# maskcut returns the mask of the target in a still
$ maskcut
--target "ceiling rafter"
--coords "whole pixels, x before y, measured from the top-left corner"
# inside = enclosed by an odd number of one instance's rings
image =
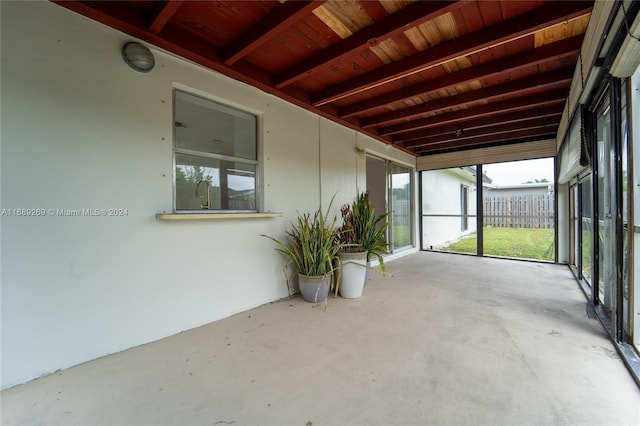
[[[407,5],[379,0],[355,0],[324,7],[321,19],[315,10],[324,0],[291,1],[271,0],[248,2],[240,0],[99,1],[81,0],[51,0],[56,3],[165,51],[250,85],[415,156],[436,152],[471,148],[474,144],[516,143],[524,139],[549,136],[522,132],[538,117],[560,121],[559,112],[567,98],[569,85],[577,59],[576,51],[586,29],[587,19],[576,19],[589,14],[594,1],[537,0],[535,4],[505,0],[420,1]],[[463,139],[422,146],[407,144],[416,140],[440,138],[462,130]],[[363,81],[376,91],[357,87],[353,93],[336,92],[338,96],[318,103],[319,97]],[[341,23],[347,31],[343,33],[330,22]],[[509,18],[501,19],[508,1]],[[253,25],[240,35],[238,29]],[[495,135],[493,125],[504,132]]]
[[[316,106],[335,101],[427,69],[460,57],[478,52],[525,36],[545,27],[583,15],[589,12],[592,6],[591,2],[577,1],[568,1],[547,4],[528,12],[502,22],[448,41],[427,49],[417,54],[323,89],[312,95],[312,103]]]
[[[475,129],[457,131],[431,136],[422,135],[422,138],[416,138],[415,140],[401,141],[402,146],[406,148],[414,148],[447,142],[460,141],[475,138],[486,135],[497,135],[514,131],[526,130],[549,126],[553,125],[557,125],[557,119],[553,116],[535,117],[524,120],[507,123],[502,123]]]
[[[509,93],[513,94],[518,93],[522,94],[533,89],[540,89],[547,86],[568,86],[573,76],[574,67],[565,67],[559,69],[529,77],[479,89],[448,97],[436,99],[427,103],[362,119],[360,123],[362,127],[371,127],[389,123],[440,111],[469,103],[481,101],[488,101],[493,98],[499,97]]]
[[[454,87],[468,82],[480,80],[523,68],[542,64],[552,59],[559,61],[573,59],[569,64],[574,63],[582,42],[582,36],[574,36],[545,46],[499,59],[480,65],[460,70],[426,82],[394,91],[357,103],[340,108],[340,117],[348,117],[367,112],[391,103],[406,100],[418,96]]]
[[[293,66],[277,75],[274,79],[275,86],[281,88],[294,83],[304,77],[308,77],[319,71],[324,65],[330,62],[335,62],[356,51],[377,43],[381,40],[393,37],[403,32],[410,27],[422,24],[440,14],[452,11],[464,4],[465,0],[457,1],[419,1],[408,6],[394,14],[359,31],[350,37],[342,40]]]
[[[53,0],[51,1],[132,36],[148,42],[184,58],[266,91],[275,94],[299,106],[307,106],[310,101],[307,93],[293,87],[278,91],[273,90],[271,82],[271,76],[261,69],[240,63],[233,67],[229,67],[223,64],[220,52],[206,41],[174,26],[166,26],[160,34],[154,34],[148,28],[146,17],[135,8],[127,7],[128,2],[118,1],[91,2],[87,3],[78,1]],[[315,110],[326,118],[333,118],[337,115],[330,107]],[[341,120],[344,125],[355,127],[354,120]]]
[[[184,0],[169,0],[162,5],[159,11],[153,19],[149,27],[149,31],[155,34],[159,34],[172,17],[177,11],[180,7],[183,4]]]
[[[367,13],[370,16],[376,21],[384,18],[389,15],[384,6],[380,2],[374,1],[365,1],[359,3],[360,5]]]
[[[432,136],[458,132],[464,133],[473,129],[484,128],[494,125],[525,121],[536,118],[555,117],[562,114],[563,108],[560,104],[550,106],[533,108],[516,111],[509,111],[494,115],[457,122],[398,134],[392,137],[393,143],[404,142],[411,140],[423,138],[427,135]]]
[[[230,45],[224,48],[222,54],[225,64],[231,66],[272,37],[301,19],[310,13],[316,8],[326,2],[326,0],[297,0],[295,1],[288,1],[272,11],[258,23],[233,41]]]
[[[566,99],[567,92],[564,88],[541,93],[522,98],[522,97],[510,100],[485,104],[448,113],[440,114],[408,122],[377,128],[379,136],[387,136],[408,131],[431,127],[448,123],[463,123],[465,119],[470,119],[480,117],[489,117],[495,114],[523,111],[540,106],[548,107],[552,107],[563,104]]]
[[[555,139],[558,125],[550,126],[500,134],[487,135],[458,142],[449,142],[420,147],[415,150],[418,154],[422,154],[426,153],[433,154],[443,151],[459,150],[464,148],[485,146],[488,145],[501,145],[513,143],[525,142],[533,140],[546,139]]]

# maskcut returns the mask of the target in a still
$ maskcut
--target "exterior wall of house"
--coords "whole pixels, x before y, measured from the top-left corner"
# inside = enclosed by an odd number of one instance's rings
[[[445,243],[456,240],[462,236],[476,231],[476,217],[469,217],[467,221],[468,228],[465,232],[461,230],[461,205],[460,186],[464,185],[469,187],[468,198],[468,214],[475,216],[476,212],[476,183],[474,175],[462,168],[456,168],[423,172],[422,179],[423,196],[422,200],[423,226],[423,249],[436,248]]]
[[[496,187],[492,186],[488,186],[484,188],[484,196],[495,196],[506,197],[528,195],[544,195],[553,192],[553,183],[549,183],[547,184],[527,184],[511,186],[500,186]]]
[[[2,188],[2,259],[1,282],[2,388],[101,356],[165,337],[282,298],[288,294],[282,271],[285,260],[275,252],[273,243],[259,234],[282,237],[298,211],[313,211],[336,194],[333,212],[365,188],[365,158],[354,151],[355,146],[414,167],[416,159],[399,151],[385,150],[384,145],[256,89],[152,48],[157,64],[150,74],[135,73],[121,59],[120,48],[132,38],[48,2],[33,2],[1,2],[2,48],[1,52]],[[264,211],[283,212],[284,216],[277,218],[188,221],[158,221],[155,214],[173,211],[172,90],[178,87],[259,115]],[[117,209],[121,216],[67,216],[64,212],[79,209]]]

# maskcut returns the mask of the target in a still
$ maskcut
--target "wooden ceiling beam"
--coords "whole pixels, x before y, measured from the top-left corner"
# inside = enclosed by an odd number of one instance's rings
[[[220,53],[209,43],[203,39],[181,30],[173,26],[168,26],[163,30],[161,35],[151,33],[148,29],[148,18],[136,8],[132,8],[130,2],[89,2],[58,0],[51,0],[56,4],[129,35],[140,39],[183,58],[239,81],[248,84],[300,107],[316,113],[321,116],[369,136],[386,144],[391,144],[391,138],[377,135],[376,129],[362,129],[358,120],[353,118],[341,119],[336,108],[330,105],[315,108],[310,103],[309,94],[294,86],[287,87],[277,90],[272,83],[271,76],[263,70],[243,61],[232,67],[226,66],[222,61]]]
[[[559,118],[555,116],[537,117],[526,120],[507,123],[502,123],[490,126],[467,130],[459,129],[459,134],[455,131],[433,136],[426,135],[430,130],[424,131],[421,139],[406,141],[400,141],[400,145],[409,149],[413,149],[424,146],[449,142],[462,141],[488,135],[497,135],[519,131],[534,129],[550,126],[559,126]]]
[[[398,134],[392,137],[393,143],[402,142],[424,138],[427,133],[431,137],[439,135],[449,134],[459,132],[466,134],[471,130],[486,128],[498,124],[506,124],[525,121],[538,118],[552,117],[556,119],[561,116],[563,109],[561,103],[550,107],[541,107],[516,111],[508,111],[486,117],[456,121],[442,126],[431,127],[404,133]]]
[[[389,14],[382,4],[378,1],[361,1],[357,4],[376,22],[387,18]]]
[[[276,34],[289,27],[327,1],[325,0],[298,0],[296,1],[288,1],[283,4],[264,17],[261,21],[239,36],[228,46],[223,49],[222,55],[224,59],[224,63],[229,66],[234,64],[271,38]]]
[[[184,0],[169,0],[162,5],[159,11],[153,19],[149,27],[149,31],[155,34],[159,34],[167,23],[180,7]]]
[[[87,17],[88,18],[136,37],[140,34],[147,34],[149,25],[148,17],[139,11],[132,8],[126,2],[100,2],[88,4],[78,1],[52,0],[50,1],[62,7]],[[159,40],[161,38],[155,37]]]
[[[434,18],[440,14],[449,12],[463,5],[467,0],[458,1],[419,1],[410,5],[380,21],[360,30],[351,36],[319,52],[275,76],[274,80],[276,88],[280,88],[290,85],[319,71],[321,67],[329,62],[337,61],[359,49],[363,49],[384,39],[388,39],[405,31],[409,28],[423,23]]]
[[[418,148],[413,151],[416,155],[432,154],[439,151],[447,150],[477,148],[484,145],[497,144],[517,143],[523,141],[529,141],[533,138],[540,139],[555,138],[558,126],[555,125],[551,126],[506,133],[501,135],[490,135],[473,138],[458,142],[450,142],[426,146]]]
[[[276,88],[274,76],[264,68],[242,58],[277,33],[288,32],[284,25],[276,29],[265,24],[262,33],[252,32],[254,39],[247,41],[250,31],[243,35],[245,41],[230,42],[223,50],[216,47],[205,32],[173,24],[177,17],[183,18],[179,0],[163,2],[161,7],[150,2],[111,2],[51,0],[62,6],[161,49],[264,91],[385,143],[392,144],[392,135],[414,129],[437,127],[427,115],[438,114],[439,123],[459,124],[453,121],[473,117],[479,118],[497,114],[496,105],[509,106],[514,113],[529,108],[534,105],[557,105],[564,100],[551,99],[561,92],[565,101],[567,93],[564,77],[557,69],[555,82],[551,82],[552,71],[515,82],[504,83],[475,91],[474,95],[462,94],[449,98],[437,99],[419,107],[426,108],[423,113],[406,107],[400,116],[384,123],[401,123],[379,128],[374,124],[363,129],[361,120],[352,117],[340,117],[338,108],[330,103],[313,105],[311,94],[294,84]],[[465,149],[457,147],[448,148],[446,144],[462,141],[456,140],[413,149],[399,145],[395,148],[414,155],[425,149]],[[473,97],[482,95],[481,100],[489,100],[489,104],[468,108],[464,112],[464,116],[453,117],[461,111],[443,113],[450,110],[466,107]],[[495,101],[499,99],[507,99],[509,93],[498,90],[513,90],[519,95],[518,99]],[[398,27],[392,30],[394,37],[404,37],[405,28]],[[529,137],[521,130],[510,132],[511,137],[522,138]],[[387,13],[375,5],[378,22]],[[429,50],[451,49],[448,41]],[[366,49],[369,41],[377,43],[375,39],[369,38],[360,47]],[[489,144],[496,143],[501,134],[493,135]],[[483,143],[481,139],[470,137],[467,133],[468,140]],[[554,6],[566,8],[565,2],[556,2]],[[399,125],[412,125],[398,132]],[[432,2],[418,2],[424,8]],[[453,8],[460,3],[445,2]],[[319,73],[327,70],[327,66],[318,68]],[[529,86],[530,84],[539,84],[539,90]],[[534,93],[546,89],[552,90],[544,93]],[[362,31],[358,32],[345,40],[351,39]],[[369,117],[379,121],[380,116]],[[426,19],[423,14],[417,20]],[[400,11],[388,16],[396,16]],[[301,14],[298,19],[306,19]],[[238,56],[226,63],[234,55]],[[508,143],[518,139],[509,139]],[[416,118],[413,123],[407,122]]]
[[[592,1],[569,1],[567,2],[553,2],[542,6],[531,11],[475,32],[467,34],[432,47],[409,57],[361,75],[323,89],[312,95],[312,102],[316,106],[335,101],[372,88],[407,76],[459,57],[475,53],[527,35],[546,27],[589,13],[592,7]]]
[[[583,35],[569,38],[531,50],[445,75],[441,77],[375,97],[371,99],[340,108],[340,117],[349,117],[379,108],[391,103],[398,102],[422,95],[450,88],[473,81],[476,81],[514,71],[527,67],[539,65],[552,61],[564,62],[568,65],[574,64],[582,43]]]
[[[535,88],[569,86],[574,73],[574,67],[571,66],[504,83],[479,89],[448,97],[436,99],[426,103],[362,119],[360,122],[362,127],[372,127],[409,119],[455,107],[479,101],[489,101],[490,99],[511,94],[522,94]]]
[[[563,105],[566,101],[567,93],[566,89],[560,89],[533,95],[524,98],[520,98],[487,104],[443,114],[436,115],[390,126],[377,128],[379,136],[389,136],[394,134],[442,125],[447,123],[462,122],[469,119],[484,117],[491,117],[492,115],[506,112],[511,113],[515,113],[519,111],[523,111],[540,106],[553,109]]]
[[[129,2],[118,1],[90,2],[58,0],[53,0],[56,4],[136,38],[140,39],[152,45],[210,69],[219,72],[239,81],[249,84],[303,107],[308,108],[310,103],[309,94],[293,87],[278,91],[273,88],[271,77],[266,71],[242,61],[234,67],[230,67],[223,64],[220,52],[206,40],[176,26],[168,25],[164,27],[161,34],[154,34],[149,30],[147,17],[137,8],[131,6]],[[341,120],[341,124],[348,123],[354,127],[356,120]],[[325,111],[320,114],[326,116]],[[321,111],[317,108],[313,111]],[[336,119],[334,114],[331,118]]]
[[[217,71],[223,71],[220,61],[221,59],[218,51],[207,42],[173,26],[164,26],[162,34],[156,34],[150,31],[147,17],[136,8],[131,7],[128,2],[118,1],[88,2],[57,0],[53,0],[56,4],[136,38],[140,39],[157,47],[171,52],[186,59],[194,61]],[[236,73],[238,78],[243,77],[238,73]]]

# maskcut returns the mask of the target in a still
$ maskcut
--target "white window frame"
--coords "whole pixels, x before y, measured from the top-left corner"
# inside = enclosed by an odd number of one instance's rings
[[[175,214],[203,213],[207,214],[248,213],[257,213],[261,211],[262,195],[262,190],[260,182],[261,171],[260,120],[260,115],[256,113],[229,103],[182,88],[174,87],[172,93],[172,119],[173,135],[172,148],[173,170],[173,210]],[[176,168],[177,164],[176,159],[176,154],[195,156],[204,159],[213,159],[251,165],[255,167],[254,185],[254,204],[253,208],[243,209],[211,209],[209,205],[209,209],[177,209],[177,183]],[[235,156],[231,156],[208,151],[203,151],[185,148],[177,146],[176,124],[177,120],[176,115],[176,93],[181,93],[196,98],[209,105],[213,105],[221,111],[236,113],[243,115],[248,115],[254,118],[255,127],[254,131],[255,159],[249,159]],[[203,186],[202,191],[208,190]]]

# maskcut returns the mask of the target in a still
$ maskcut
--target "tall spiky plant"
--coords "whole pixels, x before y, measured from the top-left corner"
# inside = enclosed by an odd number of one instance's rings
[[[298,213],[297,223],[291,223],[291,229],[286,232],[287,239],[282,241],[270,236],[262,235],[275,242],[279,246],[275,249],[289,258],[296,266],[299,273],[308,276],[321,276],[332,275],[332,287],[336,286],[334,276],[336,269],[335,262],[339,262],[338,253],[343,246],[338,237],[337,219],[335,215],[331,222],[328,218],[333,202],[332,198],[325,214],[319,209],[312,215],[308,213]]]
[[[354,211],[349,204],[345,204],[341,207],[342,225],[339,230],[339,238],[343,245],[342,249],[344,252],[355,253],[365,251],[360,244],[360,239],[357,230],[358,225],[355,209],[355,202],[354,205]]]
[[[355,237],[358,243],[363,249],[367,251],[367,260],[371,260],[375,256],[380,264],[380,271],[385,274],[385,268],[383,256],[387,251],[388,244],[385,240],[386,236],[386,230],[389,225],[388,219],[389,211],[376,216],[375,211],[375,205],[370,201],[368,190],[359,195],[353,203],[351,210],[353,218],[353,226]]]

